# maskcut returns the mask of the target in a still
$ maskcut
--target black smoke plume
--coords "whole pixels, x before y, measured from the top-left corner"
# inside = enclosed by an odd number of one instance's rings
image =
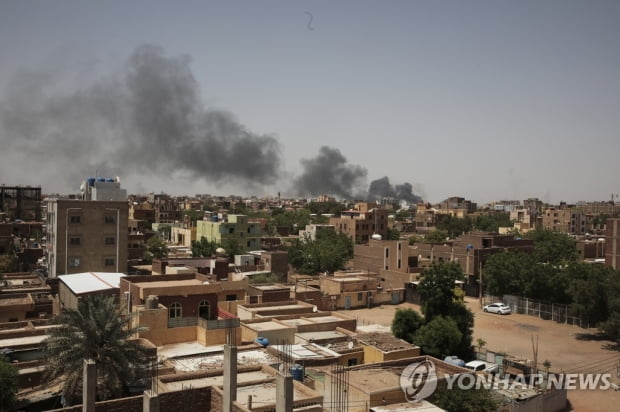
[[[74,187],[83,178],[96,170],[127,177],[135,174],[162,176],[178,173],[215,182],[233,181],[248,185],[273,183],[278,179],[280,172],[280,144],[273,136],[256,134],[248,130],[229,113],[220,110],[204,107],[197,83],[190,68],[190,57],[167,57],[161,47],[146,45],[136,49],[120,72],[74,87],[64,85],[49,72],[21,72],[14,76],[0,104],[0,142],[14,154],[19,153],[27,160],[37,162]]]
[[[412,184],[406,182],[400,185],[392,186],[388,177],[386,175],[385,177],[372,181],[370,185],[368,198],[372,201],[380,200],[383,198],[393,198],[398,201],[404,200],[410,203],[417,203],[423,201],[420,196],[413,193],[413,188]]]
[[[363,187],[366,185],[367,170],[361,166],[348,164],[346,159],[338,149],[322,146],[317,156],[311,159],[302,159],[303,173],[295,179],[295,188],[298,194],[304,196],[314,196],[324,194],[332,195],[342,199],[361,199],[366,197]]]

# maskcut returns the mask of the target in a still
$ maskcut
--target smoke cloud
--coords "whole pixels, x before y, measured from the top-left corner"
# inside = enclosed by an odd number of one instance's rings
[[[390,197],[400,201],[406,201],[410,203],[417,203],[422,201],[422,198],[418,195],[413,193],[413,185],[407,182],[399,185],[392,186],[388,177],[386,175],[385,177],[372,181],[369,188],[368,198],[372,201],[379,200],[385,197]]]
[[[347,160],[338,149],[323,146],[316,157],[302,160],[303,172],[295,181],[295,186],[298,194],[304,196],[314,196],[322,194],[331,195],[346,199],[364,199],[370,201],[376,201],[388,196],[398,201],[403,200],[413,203],[423,201],[421,197],[413,193],[413,186],[409,183],[403,183],[394,187],[387,176],[371,182],[367,190],[365,189],[367,180],[367,170],[361,166],[348,164]]]
[[[11,78],[0,102],[0,175],[12,178],[30,174],[31,184],[42,184],[45,189],[76,188],[80,181],[98,171],[99,175],[118,176],[135,180],[140,188],[152,191],[142,179],[168,180],[173,185],[179,177],[189,177],[188,182],[203,180],[218,185],[229,183],[249,189],[276,183],[283,185],[289,174],[282,170],[281,145],[273,136],[254,133],[238,122],[232,114],[222,110],[206,107],[199,92],[199,86],[190,68],[190,56],[170,57],[158,46],[146,45],[136,49],[119,70],[99,77],[79,67],[77,75],[68,75],[48,67],[41,71],[20,71]],[[327,194],[343,199],[377,199],[389,197],[411,201],[419,201],[408,182],[393,188],[387,176],[374,181],[367,187],[367,168],[349,163],[339,149],[323,146],[315,157],[301,160],[302,173],[293,179],[293,192],[303,196]],[[10,185],[22,183],[7,181]]]
[[[279,143],[273,136],[256,134],[248,130],[228,112],[204,107],[198,91],[199,87],[190,69],[190,57],[167,57],[161,47],[148,45],[137,48],[120,72],[70,90],[49,72],[21,72],[14,76],[0,105],[0,140],[4,146],[23,154],[24,158],[40,162],[41,166],[56,167],[55,173],[75,187],[79,180],[97,170],[124,176],[143,174],[162,176],[178,173],[215,182],[230,181],[247,185],[273,183],[279,178],[281,164]]]
[[[303,169],[303,173],[295,179],[295,189],[299,195],[308,196],[306,195],[314,196],[322,194],[327,194],[347,199],[358,198],[366,198],[363,188],[366,184],[367,170],[361,166],[348,164],[346,159],[338,149],[322,146],[317,156],[311,159],[302,159],[301,162]]]

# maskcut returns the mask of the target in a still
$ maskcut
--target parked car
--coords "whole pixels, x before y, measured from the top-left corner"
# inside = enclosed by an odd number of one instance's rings
[[[485,372],[491,374],[497,373],[499,370],[499,365],[493,363],[482,361],[476,360],[474,361],[470,361],[465,364],[465,368],[469,369],[475,372]]]
[[[487,305],[486,304],[483,308],[484,312],[494,313],[501,314],[510,314],[511,312],[511,308],[507,305],[504,304],[500,302],[496,302],[498,303],[494,303]]]

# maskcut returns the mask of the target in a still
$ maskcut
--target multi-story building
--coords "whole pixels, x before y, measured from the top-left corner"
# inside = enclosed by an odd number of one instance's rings
[[[236,241],[242,252],[261,249],[261,238],[263,234],[259,222],[252,223],[248,221],[247,215],[229,215],[223,219],[215,216],[210,220],[200,220],[196,222],[196,239],[206,238],[209,241],[218,243],[224,245],[231,241]]]
[[[616,270],[620,268],[620,219],[616,218],[611,219],[607,219],[606,224],[607,232],[605,242],[605,264]]]
[[[119,182],[93,181],[89,179],[83,189],[82,197],[89,200],[46,198],[47,214],[47,234],[46,232],[48,276],[53,278],[61,274],[88,272],[126,272],[128,255],[128,205],[125,191],[113,183]]]
[[[28,186],[24,187],[20,186],[10,186],[0,185],[0,211],[10,220],[41,221],[41,188]]]
[[[593,216],[573,208],[548,208],[543,210],[541,218],[542,228],[549,230],[554,230],[569,234],[575,234],[579,235],[587,233],[591,231],[593,226]]]
[[[356,243],[368,243],[372,235],[377,234],[381,235],[383,239],[387,238],[389,228],[388,225],[388,215],[387,210],[379,208],[375,203],[356,203],[354,209],[342,211],[340,217],[331,217],[328,224],[333,225],[337,233],[343,233]]]
[[[303,241],[308,240],[312,240],[312,241],[316,240],[318,234],[322,232],[329,231],[334,232],[336,228],[332,225],[322,224],[310,224],[306,225],[305,229],[299,231],[299,238]]]

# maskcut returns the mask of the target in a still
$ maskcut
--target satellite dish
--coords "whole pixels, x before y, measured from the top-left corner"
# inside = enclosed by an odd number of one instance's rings
[[[278,368],[280,372],[283,372],[284,370],[284,364],[282,363],[281,362]]]
[[[318,312],[318,309],[316,305],[314,306],[313,306],[312,310],[314,313]]]
[[[372,235],[372,239],[375,240],[382,240],[382,236],[380,234],[376,233]]]
[[[353,341],[349,341],[347,345],[348,349],[352,349],[354,346],[354,345]]]

